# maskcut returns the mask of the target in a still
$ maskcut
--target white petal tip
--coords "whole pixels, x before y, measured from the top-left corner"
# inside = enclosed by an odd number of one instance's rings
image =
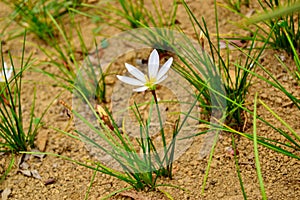
[[[145,86],[141,87],[138,88],[132,90],[135,92],[142,92],[147,90],[149,88]]]

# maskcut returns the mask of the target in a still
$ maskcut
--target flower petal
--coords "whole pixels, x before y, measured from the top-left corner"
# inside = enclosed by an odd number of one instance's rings
[[[136,78],[141,81],[145,83],[146,81],[145,76],[140,70],[133,66],[127,63],[125,63],[125,66],[129,73],[131,74]]]
[[[5,82],[5,79],[3,74],[2,73],[1,71],[0,74],[0,82]]]
[[[157,74],[159,66],[159,57],[158,53],[156,49],[154,49],[151,53],[149,57],[148,64],[148,74],[150,79],[153,78],[155,78]]]
[[[11,66],[9,70],[6,68],[5,71],[7,79],[9,79],[11,77],[13,69],[12,66]]]
[[[130,77],[117,75],[117,78],[121,81],[128,84],[136,86],[143,86],[144,84],[144,83],[137,79],[131,78]]]
[[[157,75],[157,80],[158,80],[166,74],[170,68],[172,64],[173,60],[172,56],[171,58],[168,59],[166,63],[162,66]]]
[[[146,86],[142,86],[144,87],[140,87],[132,90],[135,92],[142,92],[148,89],[148,87]]]
[[[166,75],[162,77],[155,82],[155,84],[158,84],[165,80],[168,76]]]
[[[3,72],[2,68],[3,69],[1,66],[0,78],[0,82],[5,82],[5,75],[7,79],[7,81],[10,77],[12,72],[12,68],[11,66],[9,70],[5,61],[3,64],[4,70]]]

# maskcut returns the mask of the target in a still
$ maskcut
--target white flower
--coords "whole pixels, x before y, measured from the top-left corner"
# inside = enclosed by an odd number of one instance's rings
[[[159,68],[159,57],[158,53],[156,49],[154,49],[151,53],[149,57],[148,64],[148,75],[143,74],[140,70],[133,66],[129,64],[125,63],[125,66],[130,74],[134,76],[136,78],[129,78],[131,77],[117,75],[117,78],[121,81],[128,84],[136,86],[141,86],[137,88],[132,91],[138,92],[142,92],[148,89],[153,90],[155,90],[157,84],[161,83],[161,82],[167,78],[166,74],[170,68],[173,61],[172,57],[168,59],[166,63],[162,66],[160,70],[158,70]]]
[[[5,62],[3,63],[4,65],[5,74],[4,71],[1,70],[0,75],[0,82],[5,82],[5,75],[8,80],[10,78],[12,74],[12,70],[13,70],[11,66],[8,70],[7,64]]]

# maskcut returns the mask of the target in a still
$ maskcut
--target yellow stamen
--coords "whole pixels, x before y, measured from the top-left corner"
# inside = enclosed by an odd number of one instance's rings
[[[151,90],[155,90],[156,86],[155,82],[157,81],[156,78],[152,78],[148,79],[150,78],[146,75],[145,76],[146,81],[145,86],[147,87]]]

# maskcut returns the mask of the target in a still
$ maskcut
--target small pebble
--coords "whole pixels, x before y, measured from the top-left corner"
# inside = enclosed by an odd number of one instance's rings
[[[267,99],[268,95],[265,93],[263,93],[259,96],[263,99]]]
[[[283,55],[281,55],[279,56],[280,60],[284,62],[286,59],[287,58]]]
[[[219,199],[221,198],[224,197],[224,193],[222,192],[221,192],[217,193],[218,200]]]
[[[275,102],[279,104],[282,104],[283,100],[282,102],[282,98],[278,97],[276,99],[275,97]]]

